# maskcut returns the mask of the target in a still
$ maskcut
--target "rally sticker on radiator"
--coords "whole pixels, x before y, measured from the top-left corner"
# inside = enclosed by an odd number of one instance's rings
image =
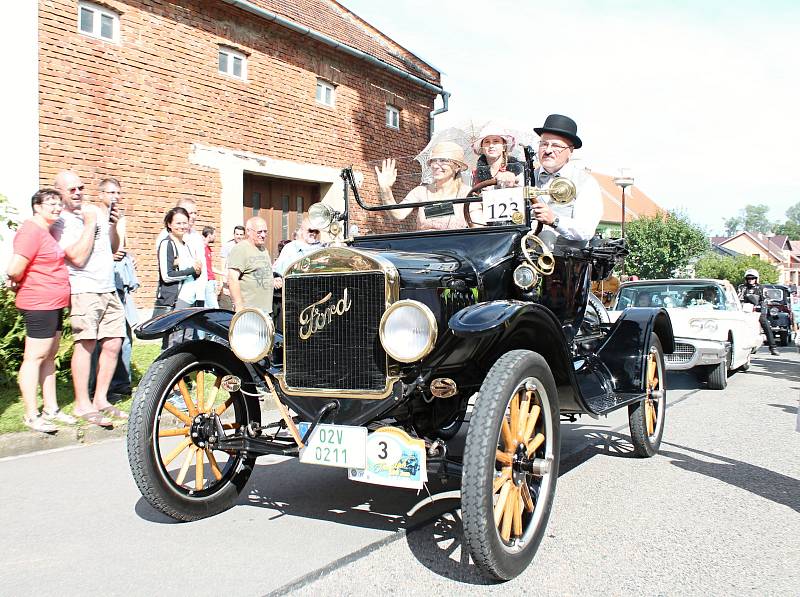
[[[348,468],[348,476],[351,480],[381,485],[415,489],[420,489],[427,480],[425,442],[420,439],[414,439],[402,430],[391,427],[383,427],[369,435],[367,441],[367,460],[365,469]]]

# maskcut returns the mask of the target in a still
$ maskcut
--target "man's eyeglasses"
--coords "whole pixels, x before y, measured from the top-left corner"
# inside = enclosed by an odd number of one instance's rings
[[[567,149],[571,149],[573,146],[568,146],[563,144],[549,141],[540,141],[538,144],[539,149],[544,150],[551,149],[554,153],[559,154]]]
[[[320,232],[320,230],[316,229],[310,229],[309,228],[308,233],[315,234],[319,234]]]
[[[73,187],[72,187],[67,190],[71,193],[73,193],[77,191],[83,191],[85,187],[84,185],[79,185],[81,186]]]
[[[248,229],[249,231],[254,233],[258,235],[265,235],[269,232],[268,231],[267,229],[254,230],[256,229]]]

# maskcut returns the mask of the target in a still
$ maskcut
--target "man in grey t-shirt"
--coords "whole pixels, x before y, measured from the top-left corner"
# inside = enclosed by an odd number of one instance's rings
[[[236,312],[246,307],[256,307],[268,314],[272,315],[273,286],[280,288],[282,282],[280,278],[273,280],[270,255],[265,246],[268,232],[265,220],[259,217],[251,217],[246,223],[246,239],[235,246],[228,256],[227,269],[228,284]]]
[[[101,208],[84,201],[82,180],[72,171],[62,171],[55,178],[54,186],[61,194],[64,204],[64,209],[59,220],[52,227],[53,235],[64,250],[68,267],[71,289],[71,302],[70,317],[74,342],[74,350],[71,365],[76,402],[74,415],[96,425],[109,426],[113,424],[112,417],[127,419],[126,414],[109,403],[107,396],[108,390],[116,365],[125,329],[125,313],[116,291],[113,256],[119,245],[119,237],[116,226],[118,217],[116,207]],[[98,341],[101,347],[98,363],[94,397],[89,396],[89,380],[91,369],[91,357]]]

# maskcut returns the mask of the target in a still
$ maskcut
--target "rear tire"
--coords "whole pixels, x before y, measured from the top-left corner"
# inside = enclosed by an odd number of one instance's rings
[[[652,333],[646,364],[646,397],[638,403],[629,405],[629,425],[634,452],[638,457],[651,457],[657,453],[663,436],[666,408],[666,399],[667,391],[665,383],[665,364],[662,346],[657,335]]]
[[[482,385],[468,428],[464,457],[462,484],[462,514],[465,542],[476,564],[488,577],[508,581],[523,572],[533,558],[544,534],[554,499],[560,454],[560,421],[556,386],[549,367],[541,355],[527,350],[514,350],[503,355],[491,368]]]

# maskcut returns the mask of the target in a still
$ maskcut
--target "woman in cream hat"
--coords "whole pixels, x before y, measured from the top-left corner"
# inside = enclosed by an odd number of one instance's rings
[[[417,186],[408,193],[401,203],[441,202],[448,199],[461,198],[466,196],[470,188],[461,181],[460,173],[469,168],[464,159],[464,151],[457,143],[444,141],[433,146],[428,162],[433,179],[431,183]],[[416,209],[419,229],[437,230],[465,228],[469,227],[464,214],[464,204],[454,204],[452,213],[427,213],[425,208],[415,208],[392,210],[388,211],[395,219],[402,220],[406,218]],[[397,178],[396,160],[390,158],[382,161],[381,168],[375,168],[382,203],[395,206],[396,202],[391,189]],[[475,204],[479,211],[481,204]]]
[[[473,172],[473,185],[492,178],[496,178],[498,182],[497,186],[502,187],[518,186],[522,184],[521,177],[524,168],[522,162],[509,155],[515,144],[515,138],[496,124],[490,123],[485,126],[481,132],[478,139],[473,143],[473,151],[479,155],[477,166]]]

